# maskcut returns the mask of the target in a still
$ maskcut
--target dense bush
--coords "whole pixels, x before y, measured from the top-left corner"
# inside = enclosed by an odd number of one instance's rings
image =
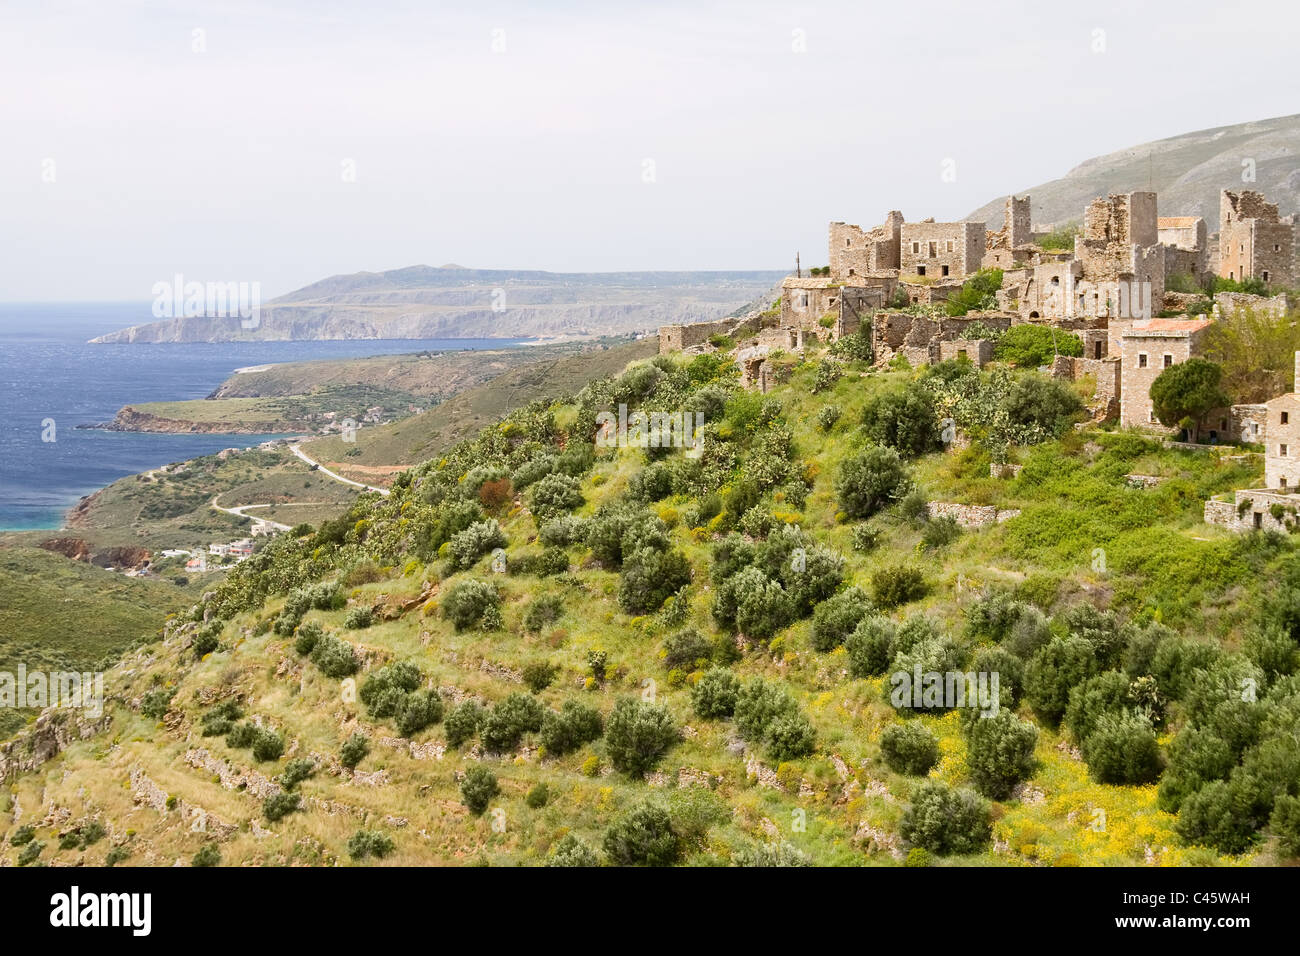
[[[1058,724],[1067,710],[1070,691],[1098,672],[1098,667],[1091,644],[1083,638],[1070,637],[1054,639],[1035,654],[1028,663],[1025,676],[1025,696],[1040,718],[1054,726]]]
[[[543,705],[531,694],[517,692],[511,694],[495,704],[482,721],[479,731],[484,748],[491,752],[504,752],[515,749],[525,733],[540,731],[546,711]]]
[[[670,635],[664,642],[661,655],[664,666],[670,669],[678,669],[693,670],[708,662],[712,654],[712,642],[695,628],[688,628]]]
[[[907,721],[886,727],[881,736],[881,751],[886,763],[894,772],[908,775],[923,776],[939,762],[940,754],[937,738],[926,728],[917,721]]]
[[[191,865],[195,867],[210,867],[219,866],[221,861],[221,853],[215,842],[205,842],[192,858]]]
[[[675,550],[660,550],[649,547],[641,547],[624,556],[618,596],[622,610],[632,614],[640,614],[658,610],[666,600],[691,582],[691,566],[685,555]]]
[[[606,751],[615,769],[631,777],[638,777],[654,767],[663,753],[678,740],[680,733],[666,707],[660,704],[645,702],[629,697],[619,697],[606,723],[605,732]]]
[[[863,619],[854,631],[845,641],[845,648],[848,656],[850,675],[856,678],[873,677],[886,672],[893,655],[893,642],[896,630],[892,621],[881,615],[872,615]]]
[[[533,486],[530,496],[530,507],[539,522],[550,520],[562,513],[571,511],[581,506],[584,502],[580,482],[575,478],[561,474],[551,474],[542,478]]]
[[[299,625],[295,636],[294,647],[297,654],[305,656],[310,654],[324,634],[323,628],[317,622],[309,622]]]
[[[358,860],[370,857],[381,858],[392,852],[395,847],[394,841],[387,835],[378,831],[371,831],[360,829],[349,838],[347,848],[351,858]]]
[[[532,693],[538,694],[552,684],[559,672],[559,667],[547,661],[531,661],[524,666],[521,673],[524,683]]]
[[[816,606],[814,613],[811,643],[816,651],[827,652],[842,644],[872,609],[872,605],[868,597],[860,588],[851,587]]]
[[[302,809],[298,794],[286,791],[282,791],[265,798],[263,802],[263,814],[268,821],[275,822],[292,813]]]
[[[288,790],[296,788],[298,784],[311,777],[316,769],[315,762],[310,758],[295,758],[288,762],[280,776],[279,781],[282,787]]]
[[[310,660],[326,676],[337,679],[349,676],[357,671],[359,665],[352,645],[330,634],[324,634],[317,641],[310,654]]]
[[[549,547],[566,547],[586,541],[589,533],[589,523],[587,519],[572,515],[561,515],[541,525],[538,538],[542,544]]]
[[[595,708],[573,700],[566,700],[559,712],[549,711],[544,714],[540,729],[540,739],[548,754],[559,756],[570,752],[600,737],[603,731],[603,723],[600,713]]]
[[[448,548],[454,567],[461,569],[471,568],[481,557],[498,548],[505,548],[508,544],[508,539],[495,519],[490,519],[475,523],[451,537]]]
[[[457,631],[464,630],[483,621],[489,609],[499,609],[500,597],[495,587],[486,582],[469,579],[460,581],[451,588],[443,602],[442,608],[443,616],[452,622]]]
[[[973,791],[954,789],[938,781],[927,780],[920,785],[904,813],[901,826],[902,836],[913,844],[939,855],[978,853],[989,840],[991,833],[990,806]]]
[[[1069,690],[1067,707],[1064,717],[1064,723],[1076,741],[1081,744],[1089,737],[1103,716],[1119,714],[1132,708],[1135,704],[1130,691],[1130,681],[1127,675],[1118,671],[1107,671],[1090,678]]]
[[[722,667],[714,667],[705,672],[691,689],[691,700],[694,711],[700,718],[713,719],[733,716],[740,691],[740,681],[731,671]]]
[[[641,865],[666,866],[675,862],[679,855],[678,838],[667,810],[653,803],[641,803],[620,816],[607,829],[603,842],[604,851],[613,863],[625,866]]]
[[[537,598],[529,605],[524,617],[524,625],[527,630],[535,633],[556,622],[563,613],[563,601],[560,597],[552,595],[545,595]]]
[[[369,742],[365,736],[354,732],[344,743],[340,749],[340,761],[347,769],[354,769],[369,752]]]
[[[982,794],[994,799],[1003,799],[1009,795],[1016,784],[1029,777],[1035,764],[1034,751],[1039,731],[1033,724],[1019,719],[1010,710],[1000,709],[996,715],[976,717],[967,723],[967,763],[973,784]]]
[[[458,747],[478,734],[479,730],[486,715],[481,705],[476,700],[466,700],[451,709],[444,722],[444,728],[448,745],[452,747]]]
[[[252,754],[257,761],[261,762],[278,760],[283,754],[285,749],[285,741],[279,733],[264,728],[257,730],[252,743]]]
[[[571,833],[568,833],[556,843],[546,861],[546,866],[557,867],[594,867],[599,865],[599,858],[597,853]]]
[[[865,406],[862,419],[865,432],[875,442],[893,449],[905,457],[916,457],[937,448],[939,439],[939,425],[932,396],[921,385],[914,383],[875,395]]]
[[[1082,747],[1083,756],[1096,780],[1102,783],[1136,785],[1151,783],[1161,774],[1162,762],[1155,734],[1149,721],[1143,715],[1131,714],[1104,714],[1098,718]]]
[[[466,770],[461,782],[460,789],[464,805],[475,815],[481,815],[487,808],[490,801],[499,791],[499,785],[496,776],[488,769],[480,765],[475,765]]]
[[[779,684],[755,677],[744,685],[737,696],[734,714],[738,731],[742,738],[753,744],[765,747],[770,757],[775,760],[795,759],[812,752],[815,745],[815,737],[813,729],[787,688]]]
[[[140,704],[140,713],[144,716],[157,720],[162,719],[168,711],[174,691],[162,688],[158,688],[147,692],[142,696]]]
[[[372,609],[368,606],[358,606],[351,609],[344,618],[344,627],[348,629],[364,629],[371,626],[374,619]]]
[[[844,461],[834,486],[842,511],[851,518],[866,518],[874,514],[905,493],[910,479],[897,451],[891,448],[873,446]]]
[[[877,605],[883,608],[891,608],[915,601],[925,596],[929,589],[920,568],[904,565],[880,568],[872,577],[872,597]]]

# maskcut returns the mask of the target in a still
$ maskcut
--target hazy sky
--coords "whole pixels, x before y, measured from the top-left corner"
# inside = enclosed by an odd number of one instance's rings
[[[828,220],[876,224],[891,207],[912,218],[958,218],[994,197],[1057,177],[1086,157],[1192,130],[1297,112],[1294,52],[1294,2],[1048,3],[945,2],[853,3],[407,3],[372,0],[287,3],[2,1],[0,5],[0,300],[150,300],[152,284],[180,272],[190,281],[260,281],[264,300],[332,273],[390,269],[418,263],[566,271],[785,268],[799,249],[807,266],[824,261]],[[941,178],[945,159],[955,161],[955,182]]]

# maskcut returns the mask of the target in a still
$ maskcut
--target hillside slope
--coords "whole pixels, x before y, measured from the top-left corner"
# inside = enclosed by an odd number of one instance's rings
[[[1211,233],[1219,228],[1219,191],[1248,188],[1260,191],[1286,215],[1300,211],[1300,114],[1196,131],[1139,145],[1084,161],[1059,179],[1015,191],[1017,195],[1031,195],[1034,224],[1047,225],[1081,219],[1086,204],[1094,198],[1127,191],[1154,190],[1159,194],[1160,214],[1167,216],[1202,216]],[[1005,197],[999,197],[969,214],[965,219],[985,222],[992,228],[1002,228]],[[1255,183],[1243,182],[1243,161],[1254,160]]]
[[[257,328],[244,328],[239,317],[168,318],[98,336],[91,343],[194,342],[272,340],[533,337],[588,338],[654,329],[663,324],[702,322],[726,316],[764,296],[785,276],[780,271],[696,272],[556,273],[415,266],[381,273],[362,273],[330,277],[262,305]]]
[[[767,396],[738,390],[735,366],[714,356],[658,358],[588,387],[574,403],[526,407],[398,478],[389,497],[363,495],[343,519],[270,542],[166,632],[110,672],[107,727],[66,713],[43,729],[50,761],[33,760],[31,737],[2,748],[0,852],[6,862],[177,864],[201,853],[226,865],[642,863],[724,865],[1153,865],[1270,863],[1282,855],[1268,814],[1300,776],[1300,751],[1282,731],[1300,716],[1295,616],[1272,599],[1300,583],[1294,535],[1234,535],[1201,523],[1204,498],[1258,481],[1259,461],[1223,452],[1175,450],[1131,433],[1069,427],[1079,402],[1039,375],[948,365],[920,373],[835,362],[813,349],[814,362],[781,359],[777,387]],[[701,455],[590,444],[597,413],[621,403],[657,411],[700,410],[706,418]],[[1002,711],[991,721],[938,699],[916,708],[890,688],[914,668],[1002,673]],[[914,416],[948,412],[971,442],[941,449],[935,432],[879,430],[901,406]],[[938,517],[954,505],[995,507],[998,521],[972,528]],[[1017,477],[989,476],[1003,439]],[[1138,488],[1129,473],[1162,479]],[[1260,694],[1239,695],[1245,676]]]

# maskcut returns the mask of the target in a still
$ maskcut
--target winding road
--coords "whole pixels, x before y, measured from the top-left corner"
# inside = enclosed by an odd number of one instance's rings
[[[339,482],[367,491],[373,491],[385,496],[389,495],[389,490],[368,485],[346,478],[328,469],[308,456],[302,451],[300,446],[295,444],[288,446],[294,455],[323,474],[328,476]]]

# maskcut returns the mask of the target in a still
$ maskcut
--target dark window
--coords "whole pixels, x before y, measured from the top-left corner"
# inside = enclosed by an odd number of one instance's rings
[[[917,266],[917,274],[920,276],[926,276],[926,266]]]
[[[949,266],[945,265],[941,267],[942,271],[942,276],[949,276]]]

